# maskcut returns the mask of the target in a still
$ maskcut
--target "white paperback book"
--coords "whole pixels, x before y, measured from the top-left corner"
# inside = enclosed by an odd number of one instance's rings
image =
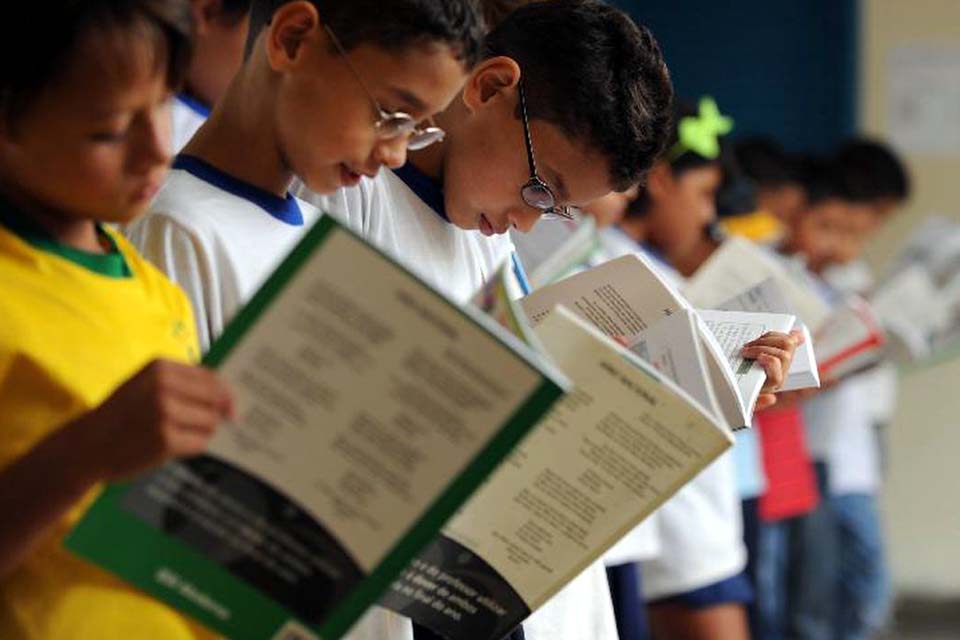
[[[607,335],[631,344],[658,322],[683,310],[692,310],[690,303],[668,282],[659,275],[655,267],[644,256],[628,255],[607,262],[537,290],[519,302],[534,327],[547,317],[557,305],[563,305]],[[721,410],[721,415],[730,429],[745,428],[751,424],[752,411],[765,375],[760,366],[749,362],[749,367],[730,355],[730,350],[758,337],[765,331],[782,331],[792,326],[793,316],[785,315],[776,323],[770,324],[771,318],[754,319],[743,313],[740,317],[727,316],[722,325],[724,341],[743,339],[739,345],[721,344],[714,332],[702,320],[696,324],[707,362],[708,377]],[[748,367],[750,375],[738,372],[741,366]],[[765,330],[753,335],[757,328],[767,326]]]

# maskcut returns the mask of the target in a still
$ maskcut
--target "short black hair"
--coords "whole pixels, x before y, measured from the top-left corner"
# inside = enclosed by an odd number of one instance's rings
[[[733,151],[737,164],[745,175],[754,182],[759,189],[776,188],[792,185],[799,185],[801,181],[797,159],[786,151],[775,139],[767,136],[755,136],[738,140],[733,147]]]
[[[910,194],[910,178],[904,165],[895,152],[888,146],[878,141],[862,138],[849,140],[840,146],[836,154],[836,160],[846,194],[852,200],[858,202],[874,202],[889,198],[899,202],[907,199]]]
[[[802,186],[805,192],[808,205],[812,206],[827,200],[836,199],[845,201],[849,200],[846,193],[837,162],[833,157],[817,155],[802,156],[799,162],[799,169]]]
[[[411,47],[436,42],[448,45],[456,57],[463,62],[466,68],[471,68],[479,59],[486,27],[477,0],[309,0],[316,8],[321,20],[331,29],[344,48],[348,51],[361,44],[372,44],[394,53],[403,51]],[[278,8],[293,0],[253,0],[248,48]]]
[[[123,65],[128,58],[126,48],[145,39],[154,46],[158,68],[165,71],[170,89],[178,88],[184,79],[192,51],[193,39],[193,24],[190,0],[58,0],[51,2],[16,2],[6,7],[0,38],[0,115],[9,125],[23,114],[37,96],[58,79],[78,53],[77,48],[84,39],[92,35],[117,48],[117,65]],[[29,60],[25,61],[20,50],[23,34],[18,32],[25,27],[43,28],[43,43],[30,49]]]
[[[507,15],[517,8],[534,1],[549,1],[547,0],[480,0],[487,26],[491,29],[500,24]]]
[[[668,136],[673,90],[671,81],[658,44],[649,30],[636,24],[623,12],[596,0],[552,0],[528,4],[515,9],[487,36],[485,57],[508,56],[521,66],[523,88],[530,117],[551,123],[569,136],[598,151],[608,159],[614,190],[623,191],[639,182],[661,152]]]
[[[221,5],[220,14],[228,20],[238,22],[245,17],[250,14],[251,8],[251,0],[222,0]]]

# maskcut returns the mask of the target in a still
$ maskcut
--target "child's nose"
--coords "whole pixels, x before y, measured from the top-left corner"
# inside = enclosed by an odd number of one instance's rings
[[[395,138],[379,141],[374,150],[374,157],[377,163],[392,169],[400,168],[406,163],[407,153],[408,136],[397,136]]]

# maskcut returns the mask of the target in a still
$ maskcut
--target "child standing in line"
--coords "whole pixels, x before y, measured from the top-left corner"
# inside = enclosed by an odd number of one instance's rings
[[[362,175],[375,175],[382,165],[399,166],[404,162],[408,146],[426,146],[444,134],[423,121],[452,101],[479,54],[484,25],[473,1],[468,0],[257,0],[251,10],[252,52],[207,121],[173,162],[173,168],[146,216],[127,229],[130,239],[158,266],[185,289],[195,308],[201,346],[206,349],[318,217],[320,212],[287,192],[295,178],[321,194],[358,182]],[[408,620],[375,606],[352,630],[349,637],[388,640],[408,638],[413,633]]]
[[[644,591],[654,638],[749,639],[745,607],[752,599],[752,589],[744,573],[747,555],[743,543],[733,453],[723,456],[691,482],[657,512],[661,551],[657,557],[641,564]],[[663,159],[654,166],[637,200],[631,204],[619,229],[641,247],[682,290],[683,278],[691,276],[723,242],[715,230],[717,193],[723,181],[720,157],[720,137],[729,131],[732,123],[720,114],[712,100],[704,99],[698,109],[680,106],[670,145]],[[743,354],[756,358],[768,373],[767,393],[779,388],[798,342],[794,336],[769,334],[747,347]],[[776,401],[770,394],[758,403],[758,410]]]
[[[176,612],[62,549],[61,540],[80,516],[102,482],[126,478],[170,460],[202,452],[218,424],[233,411],[229,392],[211,371],[188,365],[199,357],[189,302],[184,294],[106,225],[127,222],[145,209],[168,167],[169,96],[182,79],[191,49],[190,7],[186,0],[86,0],[82,2],[18,3],[7,8],[0,65],[0,275],[5,290],[0,299],[0,513],[0,638],[23,640],[126,640],[130,638],[193,640],[210,636]],[[43,36],[25,64],[18,50],[23,34],[14,31],[43,25]]]
[[[588,203],[614,190],[625,190],[637,183],[660,151],[668,131],[672,87],[658,46],[647,29],[637,27],[622,11],[592,0],[554,0],[527,4],[509,13],[487,36],[484,56],[469,76],[461,94],[435,120],[449,135],[439,144],[412,154],[407,165],[335,194],[323,204],[359,232],[455,300],[466,302],[514,254],[507,230],[526,232],[536,224],[558,224],[545,218],[571,217],[570,207]],[[516,631],[530,640],[613,640],[617,635],[603,563],[596,562],[536,612]],[[430,638],[428,631],[419,629],[418,638]]]

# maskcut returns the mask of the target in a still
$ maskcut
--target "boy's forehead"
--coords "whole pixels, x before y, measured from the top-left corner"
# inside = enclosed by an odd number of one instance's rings
[[[124,38],[119,35],[98,39],[98,33],[92,33],[79,41],[77,55],[71,57],[58,82],[52,85],[57,93],[68,99],[72,97],[82,100],[82,110],[94,113],[114,109],[127,100],[135,99],[131,94],[141,90],[157,89],[166,90],[166,62],[164,52],[157,50],[156,43],[144,39]],[[120,39],[126,40],[123,55],[117,55],[116,48],[121,44]]]
[[[358,45],[349,54],[352,61],[358,68],[373,91],[380,96],[387,94],[408,110],[426,115],[444,109],[460,91],[466,78],[467,70],[448,45],[436,43],[425,45],[412,46],[401,52],[392,52],[378,46],[365,44]]]

